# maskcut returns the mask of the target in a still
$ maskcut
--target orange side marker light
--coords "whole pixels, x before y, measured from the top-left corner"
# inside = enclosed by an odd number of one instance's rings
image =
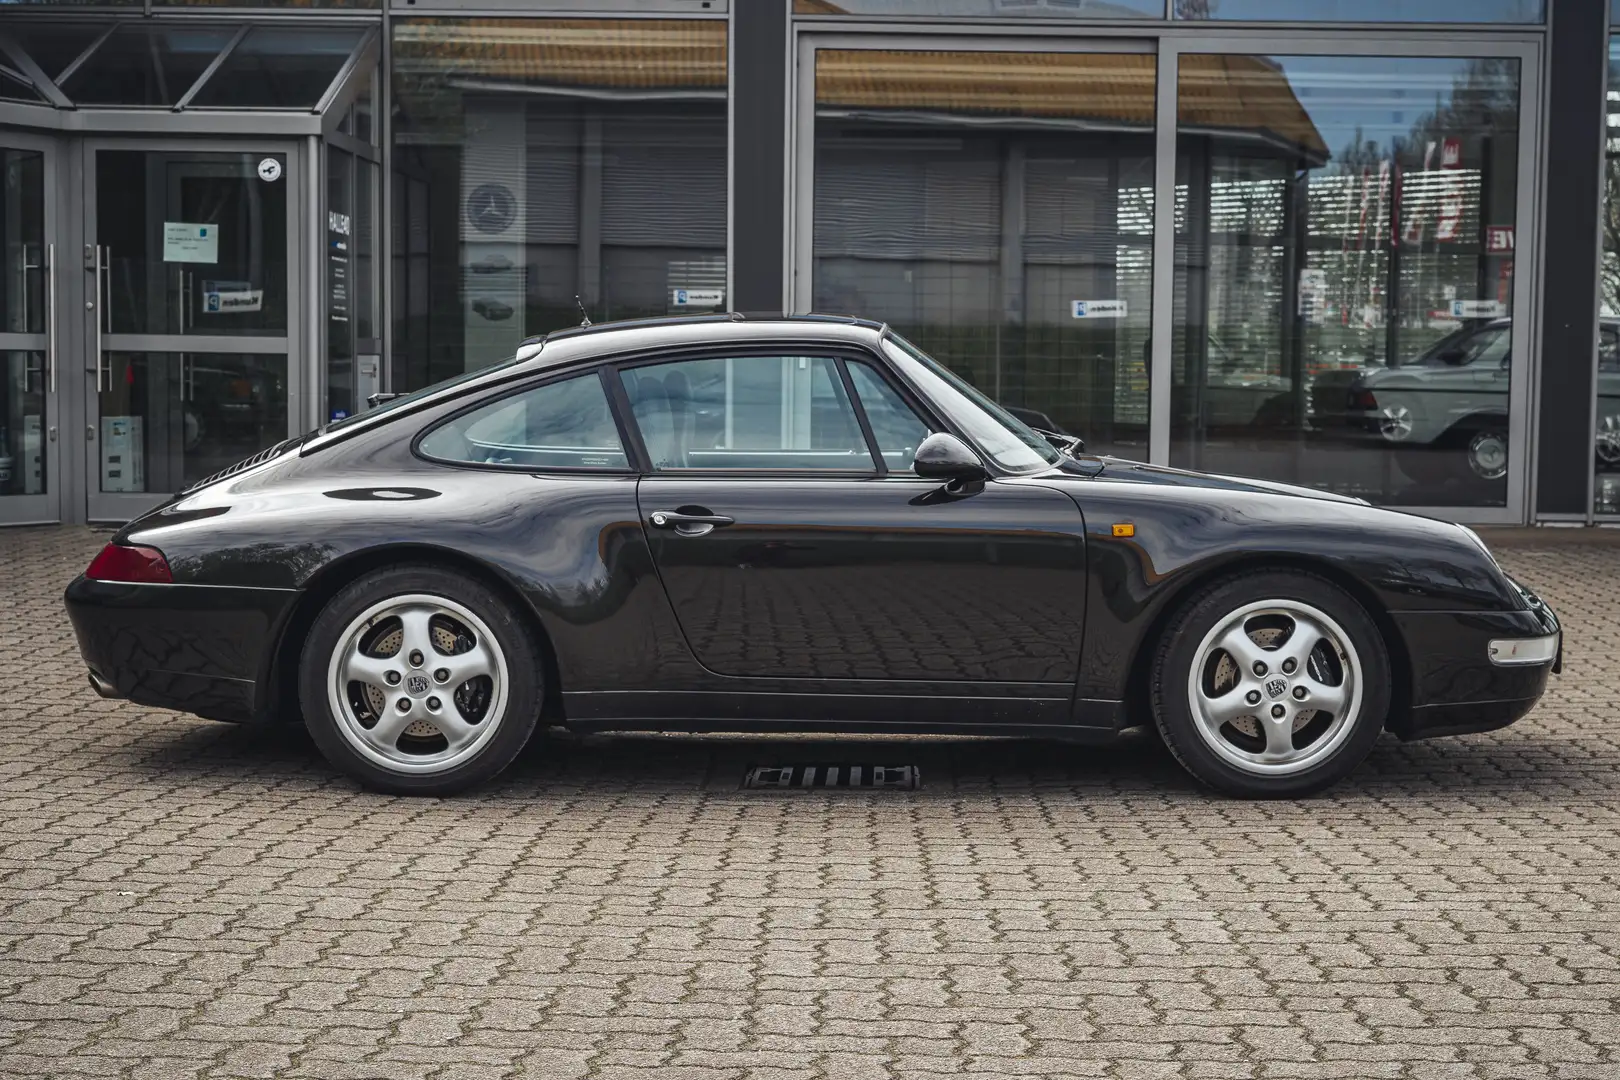
[[[1112,525],[1112,535],[1116,538],[1125,538],[1134,537],[1135,533],[1135,525],[1130,523],[1121,523]]]

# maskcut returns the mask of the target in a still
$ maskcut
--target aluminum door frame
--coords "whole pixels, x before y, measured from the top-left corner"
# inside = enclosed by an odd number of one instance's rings
[[[1405,27],[1282,31],[1201,23],[1151,27],[1043,29],[1043,37],[1014,27],[961,28],[877,26],[872,31],[794,24],[794,62],[786,120],[793,130],[786,144],[787,201],[785,311],[797,314],[811,311],[813,278],[815,135],[815,53],[824,49],[1118,53],[1157,53],[1151,379],[1149,395],[1149,461],[1169,464],[1175,260],[1175,198],[1179,57],[1184,54],[1446,58],[1511,58],[1520,60],[1519,138],[1512,383],[1510,395],[1508,493],[1505,507],[1400,507],[1406,512],[1473,524],[1524,524],[1533,500],[1536,376],[1540,367],[1541,198],[1540,165],[1544,155],[1542,122],[1544,34],[1533,30],[1486,31],[1462,37],[1453,32]]]
[[[79,146],[79,181],[72,194],[81,201],[83,230],[80,257],[73,260],[84,303],[79,304],[86,362],[73,375],[80,380],[85,451],[82,465],[85,517],[88,521],[127,521],[167,501],[172,492],[110,493],[100,491],[99,378],[107,352],[172,353],[282,354],[286,359],[288,436],[305,429],[309,357],[304,354],[309,320],[303,283],[309,276],[311,255],[304,226],[313,202],[308,190],[305,141],[277,138],[235,140],[231,139],[85,138]],[[284,335],[243,336],[96,332],[103,318],[101,290],[92,268],[97,244],[95,154],[101,150],[194,154],[280,154],[286,162],[279,182],[288,184],[286,227],[288,322]]]
[[[44,211],[42,276],[47,292],[43,308],[46,323],[39,334],[0,332],[0,352],[20,351],[39,354],[45,392],[40,435],[45,453],[43,472],[45,491],[38,495],[0,496],[0,526],[55,523],[61,520],[62,486],[66,471],[61,463],[66,440],[60,438],[62,427],[60,404],[70,375],[64,366],[69,351],[63,348],[63,320],[68,317],[61,288],[67,273],[77,262],[68,258],[62,234],[62,168],[59,142],[50,136],[12,130],[0,131],[0,148],[41,153]]]

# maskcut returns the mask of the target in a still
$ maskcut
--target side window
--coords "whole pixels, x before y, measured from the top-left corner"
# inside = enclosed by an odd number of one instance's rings
[[[847,366],[852,382],[887,466],[891,471],[904,472],[911,470],[916,449],[931,432],[931,428],[919,418],[887,381],[865,363],[849,361]]]
[[[628,468],[628,462],[599,376],[594,372],[527,390],[458,416],[430,432],[418,446],[424,456],[447,462],[512,466],[540,470],[552,468]]]
[[[660,470],[695,469],[765,470],[833,470],[872,473],[875,467],[833,360],[825,357],[751,356],[692,360],[649,365],[623,370],[620,375],[653,467]]]

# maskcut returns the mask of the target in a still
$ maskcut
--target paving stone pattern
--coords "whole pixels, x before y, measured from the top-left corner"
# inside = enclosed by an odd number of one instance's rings
[[[1567,672],[1535,715],[1504,733],[1405,746],[1386,739],[1354,780],[1324,798],[1267,804],[1228,801],[1200,791],[1146,738],[1105,750],[999,740],[549,736],[494,787],[451,801],[369,795],[325,766],[300,728],[256,732],[95,698],[87,686],[58,596],[105,537],[81,528],[0,532],[0,664],[0,1076],[188,1077],[886,1078],[936,1075],[1441,1080],[1620,1078],[1620,549],[1563,542],[1503,548],[1503,561],[1556,605],[1568,623]],[[744,766],[783,760],[868,760],[919,764],[925,786],[915,793],[740,792]]]

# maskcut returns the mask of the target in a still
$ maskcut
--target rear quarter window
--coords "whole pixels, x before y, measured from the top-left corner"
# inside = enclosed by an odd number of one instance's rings
[[[554,469],[628,469],[628,459],[599,376],[594,372],[516,392],[454,417],[426,434],[417,445],[422,456],[447,463],[505,467],[539,471]]]

